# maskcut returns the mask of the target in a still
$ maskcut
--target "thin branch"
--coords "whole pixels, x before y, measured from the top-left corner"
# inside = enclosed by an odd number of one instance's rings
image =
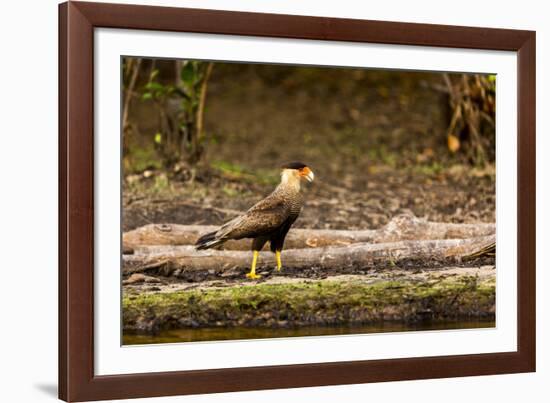
[[[128,126],[128,118],[130,102],[134,95],[134,90],[137,80],[142,59],[140,58],[135,59],[135,63],[131,63],[130,70],[131,68],[131,75],[130,80],[127,87],[125,91],[125,96],[123,108],[122,125],[124,131]],[[130,63],[132,59],[128,62]]]
[[[203,132],[204,112],[208,82],[214,65],[211,61],[207,66],[206,69],[205,75],[202,81],[200,91],[200,95],[199,104],[196,117],[196,129],[195,144],[194,147],[196,152],[198,147],[203,138]]]

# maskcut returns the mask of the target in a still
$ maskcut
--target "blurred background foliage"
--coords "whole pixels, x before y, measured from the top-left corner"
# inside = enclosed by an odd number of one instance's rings
[[[122,65],[123,81],[122,125],[123,129],[123,223],[125,231],[150,223],[164,222],[219,225],[248,208],[270,192],[280,179],[278,167],[286,161],[303,160],[313,168],[317,180],[308,189],[308,203],[295,226],[305,228],[361,229],[381,227],[398,214],[412,214],[432,221],[451,222],[495,222],[495,76],[474,74],[449,74],[413,71],[211,62],[140,58],[125,58]]]
[[[336,175],[348,164],[372,170],[379,166],[412,169],[430,173],[458,164],[481,168],[493,165],[495,157],[495,105],[496,77],[491,75],[430,73],[402,71],[206,62],[187,60],[165,60],[127,57],[123,61],[123,103],[122,120],[125,176],[150,170],[160,170],[185,181],[193,181],[197,175],[213,170],[245,180],[276,181],[272,173],[264,171],[286,160],[297,159],[323,163],[325,171]]]

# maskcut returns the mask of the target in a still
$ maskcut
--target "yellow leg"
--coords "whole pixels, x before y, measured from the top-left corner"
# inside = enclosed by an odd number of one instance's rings
[[[252,279],[256,279],[262,277],[259,275],[257,275],[255,271],[256,267],[257,260],[259,253],[259,251],[253,251],[253,258],[250,272],[246,274],[246,277]]]
[[[277,270],[278,272],[280,271],[282,266],[281,259],[281,251],[277,250],[276,253],[277,266]]]

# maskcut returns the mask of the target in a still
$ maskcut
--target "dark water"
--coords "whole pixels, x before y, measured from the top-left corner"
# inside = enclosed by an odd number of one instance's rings
[[[232,340],[312,336],[361,334],[392,332],[436,330],[495,328],[495,320],[484,320],[482,321],[471,321],[427,322],[412,324],[385,322],[363,326],[339,327],[316,326],[291,328],[250,328],[240,327],[218,328],[181,329],[164,331],[157,335],[123,334],[123,345],[171,343],[206,341]]]

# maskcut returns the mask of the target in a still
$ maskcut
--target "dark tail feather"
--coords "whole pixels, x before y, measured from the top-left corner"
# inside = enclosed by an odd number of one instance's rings
[[[212,232],[204,235],[198,239],[195,245],[197,250],[203,250],[211,248],[224,243],[225,241],[226,240],[218,239],[216,237],[216,231]]]

